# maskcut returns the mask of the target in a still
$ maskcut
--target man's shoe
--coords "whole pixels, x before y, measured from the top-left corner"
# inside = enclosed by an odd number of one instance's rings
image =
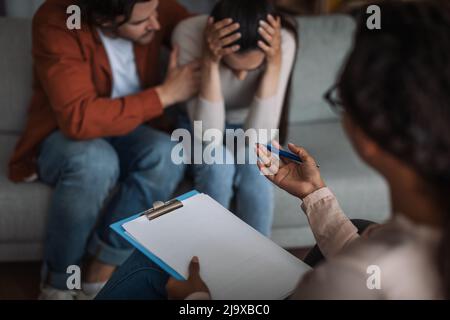
[[[76,299],[79,300],[93,300],[101,290],[104,286],[106,282],[102,283],[83,283],[82,286],[82,290],[77,291],[77,294]]]
[[[46,287],[41,288],[41,291],[38,300],[75,300],[76,296],[76,292],[69,290],[62,290],[54,288],[49,286],[44,286]]]

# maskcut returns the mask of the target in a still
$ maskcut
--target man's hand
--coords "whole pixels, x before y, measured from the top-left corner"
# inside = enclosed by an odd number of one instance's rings
[[[269,180],[282,189],[303,200],[306,196],[326,186],[321,177],[320,172],[315,161],[306,150],[293,144],[289,144],[288,146],[291,151],[300,157],[302,161],[300,164],[289,160],[283,159],[280,160],[273,156],[264,146],[260,145],[257,146],[256,150],[259,157],[258,166],[260,170]],[[277,142],[273,142],[273,145],[281,151],[281,147]]]
[[[238,23],[233,23],[233,19],[225,19],[215,23],[211,16],[208,20],[206,28],[204,33],[205,37],[204,51],[203,54],[204,62],[218,64],[223,57],[238,51],[240,49],[239,45],[231,45],[241,38],[241,33],[236,32],[240,27]]]
[[[189,269],[189,278],[185,281],[181,281],[170,278],[166,286],[167,293],[170,300],[180,300],[184,299],[193,293],[198,292],[205,292],[209,293],[209,290],[207,286],[203,281],[200,276],[200,268],[199,261],[197,257],[193,257],[190,264]]]
[[[183,66],[178,66],[178,58],[179,48],[175,47],[171,52],[168,70],[166,78],[163,84],[156,89],[162,103],[165,108],[174,104],[188,100],[198,93],[200,84],[200,61],[194,61]]]

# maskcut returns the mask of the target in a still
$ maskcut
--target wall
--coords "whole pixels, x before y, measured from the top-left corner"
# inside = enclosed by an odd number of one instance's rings
[[[37,9],[45,0],[0,0],[0,15],[2,14],[1,9],[3,3],[5,8],[6,16],[19,17],[31,17]],[[192,12],[205,13],[209,12],[217,1],[218,0],[177,0]]]
[[[4,0],[5,7],[5,11],[7,16],[18,17],[28,18],[32,16],[37,9],[45,0]]]

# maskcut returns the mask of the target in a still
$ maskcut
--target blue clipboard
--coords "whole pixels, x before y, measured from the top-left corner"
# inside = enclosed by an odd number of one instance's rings
[[[126,232],[122,225],[137,218],[142,214],[140,213],[115,223],[110,226],[113,230],[126,240],[134,247],[146,256],[174,278],[177,280],[186,280],[185,278],[172,268],[159,258],[136,241],[130,236]],[[187,199],[200,193],[195,189],[176,198],[177,200],[182,201]]]

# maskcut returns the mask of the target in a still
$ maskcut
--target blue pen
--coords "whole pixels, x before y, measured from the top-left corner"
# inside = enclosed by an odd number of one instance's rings
[[[279,155],[279,156],[301,163],[303,162],[298,155],[294,154],[294,153],[282,150],[280,150],[274,147],[269,144],[270,145],[265,145],[268,151],[272,152]],[[318,168],[321,166],[317,165]]]

